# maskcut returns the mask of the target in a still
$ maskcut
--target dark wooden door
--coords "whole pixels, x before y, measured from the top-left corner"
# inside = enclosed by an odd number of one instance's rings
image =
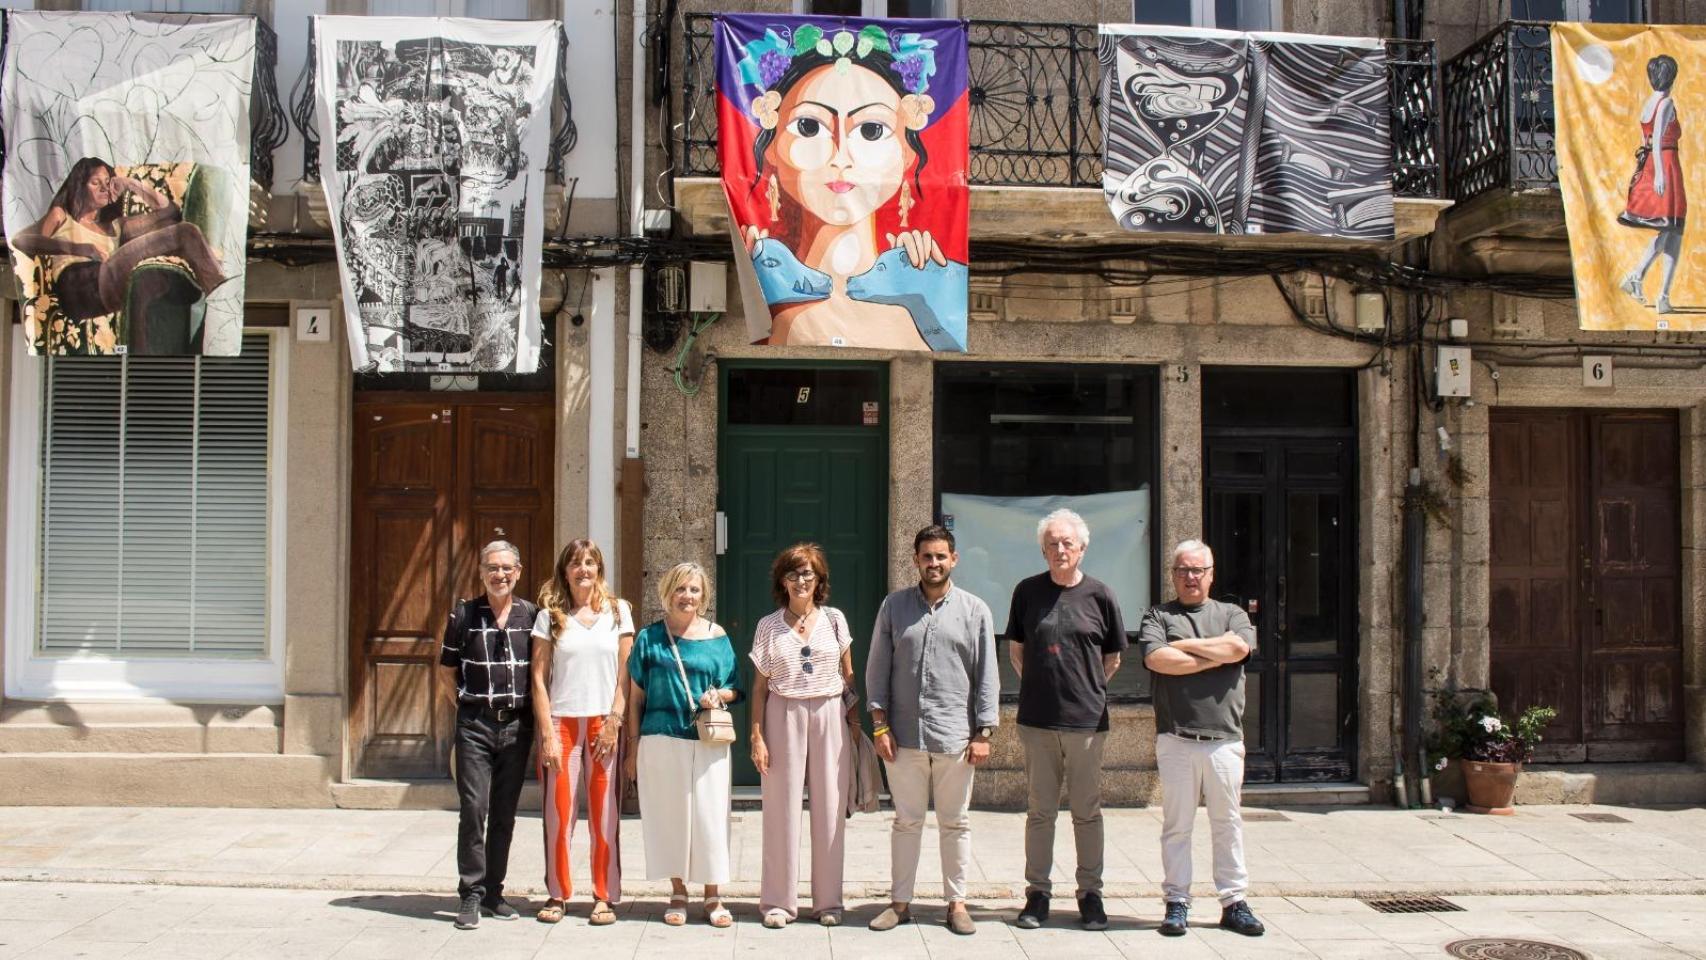
[[[1347,781],[1354,767],[1356,691],[1355,673],[1356,615],[1354,456],[1350,439],[1317,436],[1227,437],[1207,438],[1206,538],[1215,555],[1214,598],[1246,608],[1258,633],[1257,652],[1246,665],[1246,780],[1252,782]]]
[[[750,675],[749,655],[755,622],[777,608],[770,591],[770,567],[779,550],[802,540],[822,546],[831,569],[830,604],[844,611],[852,631],[855,672],[860,686],[875,614],[886,592],[888,456],[886,369],[871,366],[827,368],[831,373],[864,375],[824,377],[817,368],[782,368],[767,364],[724,367],[723,412],[719,440],[719,507],[727,533],[717,572],[716,618],[729,634],[744,670]],[[733,752],[737,785],[760,782],[745,745],[750,724],[746,700],[734,709],[740,740]],[[726,403],[731,390],[756,402]],[[743,378],[765,383],[758,388],[741,382]],[[786,402],[779,410],[771,401],[778,397]],[[789,407],[818,407],[809,413]]]
[[[453,600],[479,593],[476,550],[491,539],[508,539],[522,551],[524,567],[516,594],[532,599],[551,564],[553,414],[549,395],[357,394],[351,498],[351,657],[350,735],[358,775],[380,777],[446,776],[452,722],[436,666],[443,628]]]
[[[1491,418],[1490,581],[1489,615],[1491,682],[1505,712],[1514,713],[1534,704],[1551,705],[1560,711],[1537,755],[1553,761],[1679,759],[1682,753],[1677,418],[1668,411],[1495,410]]]

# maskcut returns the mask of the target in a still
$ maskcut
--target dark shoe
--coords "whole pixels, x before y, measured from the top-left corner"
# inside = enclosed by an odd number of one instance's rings
[[[1089,891],[1079,897],[1078,904],[1082,926],[1087,930],[1096,931],[1106,930],[1109,924],[1100,893],[1096,891]]]
[[[1222,916],[1219,924],[1221,928],[1247,936],[1254,937],[1264,935],[1265,927],[1254,915],[1245,901],[1241,900],[1223,908]]]
[[[1158,930],[1161,935],[1173,937],[1182,936],[1186,934],[1188,927],[1188,904],[1182,901],[1167,901],[1165,907],[1165,917]]]
[[[956,935],[967,936],[975,934],[976,930],[975,924],[967,909],[963,903],[950,904],[945,923],[948,929]]]
[[[461,930],[475,929],[478,925],[481,909],[481,899],[479,894],[472,893],[463,897],[457,914],[454,923],[455,928]]]
[[[1046,923],[1049,913],[1049,896],[1040,892],[1033,891],[1027,895],[1026,904],[1019,914],[1015,925],[1021,929],[1037,929]]]
[[[909,909],[897,911],[892,904],[880,913],[868,924],[868,928],[873,931],[882,932],[889,931],[901,925],[912,923],[912,918]]]
[[[482,902],[480,910],[483,915],[492,917],[497,920],[508,921],[519,919],[520,913],[508,901],[501,897]]]

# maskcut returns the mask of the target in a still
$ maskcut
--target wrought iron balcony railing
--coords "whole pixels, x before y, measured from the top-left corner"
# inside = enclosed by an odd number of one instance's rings
[[[1554,140],[1555,121],[1549,23],[1509,20],[1444,64],[1442,69],[1445,103],[1447,186],[1450,198],[1461,203],[1493,189],[1528,190],[1558,187]]]
[[[1097,28],[1093,25],[1033,23],[969,20],[968,79],[970,87],[970,179],[973,184],[1010,186],[1101,187],[1102,178],[1102,138]],[[1439,70],[1433,41],[1388,40],[1395,193],[1405,197],[1439,197],[1442,191],[1440,153]],[[691,13],[683,16],[683,68],[676,139],[677,167],[685,176],[718,176],[713,14]]]

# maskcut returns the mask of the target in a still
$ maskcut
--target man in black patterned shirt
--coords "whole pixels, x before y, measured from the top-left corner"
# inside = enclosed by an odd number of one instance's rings
[[[442,689],[454,696],[457,714],[455,733],[455,770],[460,803],[458,855],[460,907],[454,924],[458,929],[474,929],[482,914],[509,921],[520,915],[502,896],[516,812],[535,730],[529,705],[531,629],[537,612],[534,605],[513,595],[522,567],[517,547],[498,539],[481,550],[480,570],[485,589],[484,596],[457,602],[450,616],[441,650]]]

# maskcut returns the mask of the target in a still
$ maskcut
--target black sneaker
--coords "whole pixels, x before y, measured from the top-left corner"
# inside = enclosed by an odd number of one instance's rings
[[[1082,926],[1087,930],[1094,931],[1106,930],[1109,925],[1100,893],[1096,891],[1089,891],[1079,897],[1078,904]]]
[[[1266,928],[1255,916],[1245,901],[1240,900],[1223,908],[1222,916],[1219,924],[1221,928],[1250,937],[1262,936]]]
[[[493,899],[485,901],[481,904],[481,911],[483,915],[490,916],[497,920],[510,921],[519,919],[520,913],[507,900],[500,896]]]
[[[1026,904],[1019,914],[1015,925],[1022,929],[1037,929],[1047,922],[1049,911],[1049,895],[1037,891],[1033,891],[1027,895]]]
[[[454,922],[455,928],[461,930],[475,929],[478,925],[481,911],[481,896],[476,893],[470,893],[462,898],[460,906]]]
[[[1188,927],[1188,915],[1189,907],[1187,903],[1182,901],[1167,901],[1165,905],[1165,917],[1158,930],[1161,935],[1173,937],[1182,936],[1186,934]]]

